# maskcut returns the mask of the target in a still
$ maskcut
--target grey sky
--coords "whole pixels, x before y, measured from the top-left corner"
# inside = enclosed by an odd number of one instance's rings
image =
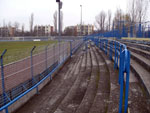
[[[53,25],[53,14],[58,7],[56,0],[0,0],[0,25],[2,26],[3,21],[4,19],[7,24],[10,20],[13,24],[16,21],[20,23],[21,24],[25,23],[25,29],[28,29],[29,23],[29,18],[31,13],[33,12],[34,14],[34,25],[39,24],[39,25],[43,25],[48,24]],[[95,20],[95,16],[102,10],[106,11],[109,9],[114,13],[117,8],[121,8],[125,13],[127,5],[127,0],[62,0],[63,4],[63,8],[62,9],[64,16],[64,26],[73,25],[75,25],[80,23],[80,4],[84,5],[83,6],[83,20],[85,24],[93,24]]]

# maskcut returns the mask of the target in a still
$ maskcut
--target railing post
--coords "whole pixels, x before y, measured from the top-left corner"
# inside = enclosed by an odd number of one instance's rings
[[[4,103],[5,105],[6,103],[6,101],[5,96],[6,98],[5,86],[4,73],[3,59],[3,57],[7,51],[7,49],[5,49],[1,55],[1,71],[2,85],[2,89],[3,95],[4,101],[3,99]],[[8,108],[5,108],[5,113],[8,113]]]
[[[116,56],[117,52],[116,41],[115,43],[115,51],[114,64],[114,69],[116,69],[116,58],[117,54]]]
[[[103,45],[103,38],[101,42],[102,42],[102,52],[104,47]]]
[[[121,57],[122,52],[122,48],[123,46],[121,44],[120,49],[120,55],[119,59],[120,57],[119,61],[120,59],[119,64],[119,69],[121,67],[122,63],[121,64],[121,59],[122,55]],[[120,75],[121,75],[119,70],[119,78],[118,82],[120,85],[120,81],[121,77]]]
[[[112,59],[112,52],[113,44],[111,40],[110,42],[110,46],[109,57],[111,61]]]
[[[105,53],[107,56],[107,52],[108,40],[105,40]]]
[[[130,53],[127,49],[127,55],[125,59],[126,63],[126,84],[125,88],[126,86],[125,91],[125,109],[124,113],[127,113],[128,105],[128,99],[129,89],[129,85],[130,71]]]
[[[118,42],[117,44],[117,69],[118,67],[118,60],[119,58],[118,59],[119,55],[119,50],[120,46]]]
[[[120,57],[121,55],[120,60],[121,65],[122,64],[119,68],[119,72],[120,76],[119,74],[120,80],[120,94],[119,107],[119,113],[122,113],[122,109],[123,99],[123,85],[124,79],[123,74],[124,76],[123,72],[124,64],[124,55],[122,51],[121,53]]]
[[[33,70],[33,51],[35,50],[36,46],[34,46],[31,50],[30,56],[31,58],[31,71],[32,83],[33,85],[35,82]],[[38,85],[36,89],[37,93],[38,95]]]

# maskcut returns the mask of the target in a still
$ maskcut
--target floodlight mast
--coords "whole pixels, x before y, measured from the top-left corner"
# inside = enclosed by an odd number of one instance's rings
[[[59,22],[58,26],[59,30],[58,29],[59,33],[59,38],[61,35],[61,27],[60,29],[61,24],[60,26],[61,23],[60,20],[61,22],[60,11],[62,8],[62,2],[60,0],[56,0],[56,1],[58,4],[58,16],[59,20],[58,18]]]

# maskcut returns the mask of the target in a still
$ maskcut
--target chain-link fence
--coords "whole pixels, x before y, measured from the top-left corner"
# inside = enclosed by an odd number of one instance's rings
[[[28,90],[38,83],[45,77],[49,75],[50,77],[52,76],[48,74],[51,72],[60,64],[67,58],[82,44],[82,40],[73,40],[75,41],[61,42],[60,42],[56,44],[49,45],[37,47],[34,46],[30,52],[30,56],[23,59],[4,66],[3,65],[3,58],[6,57],[2,55],[1,58],[0,77],[0,108],[1,108],[5,105],[13,100],[17,97],[24,92]],[[8,107],[7,105],[6,109]],[[37,89],[38,91],[38,86]]]

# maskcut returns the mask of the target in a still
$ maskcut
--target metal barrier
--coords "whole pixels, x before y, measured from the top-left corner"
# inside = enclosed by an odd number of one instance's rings
[[[49,46],[50,45],[45,46],[45,48],[41,51],[40,52],[33,55],[37,48],[36,46],[33,47],[30,52],[30,57],[28,57],[22,60],[3,66],[3,58],[7,50],[4,50],[4,51],[1,56],[1,65],[0,70],[1,74],[0,83],[0,111],[4,110],[5,108],[5,112],[8,113],[8,107],[12,104],[31,91],[36,88],[37,94],[38,92],[38,86],[45,80],[49,78],[52,79],[51,75],[68,59],[68,57],[72,56],[73,53],[80,47],[83,42],[83,40],[75,40],[73,41],[61,42],[57,44]],[[60,50],[58,50],[59,48],[60,45]]]
[[[106,56],[107,55],[109,50],[109,57],[111,61],[113,58],[113,53],[114,55],[114,69],[120,68],[119,69],[119,81],[118,81],[120,85],[120,92],[119,109],[119,113],[122,113],[124,109],[124,113],[127,113],[128,105],[128,101],[129,85],[130,68],[130,53],[127,49],[126,45],[123,44],[117,41],[107,39],[97,38],[92,38],[94,37],[90,38],[93,42],[94,40],[95,45],[101,49],[101,50],[105,52]],[[126,80],[123,79],[127,78],[126,79]],[[125,92],[124,90],[125,87]],[[124,95],[125,93],[125,97]],[[123,101],[124,100],[126,101]]]

